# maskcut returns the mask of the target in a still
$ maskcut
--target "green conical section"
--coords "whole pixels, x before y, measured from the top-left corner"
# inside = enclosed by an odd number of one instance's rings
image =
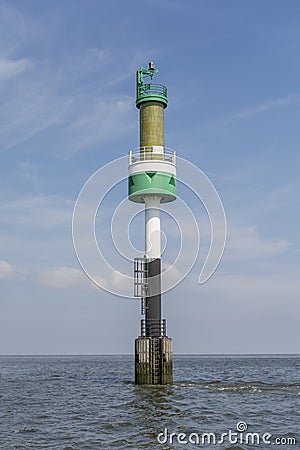
[[[131,175],[128,179],[128,192],[129,200],[136,202],[143,203],[142,196],[146,194],[159,195],[163,196],[162,203],[167,202],[174,201],[176,198],[176,179],[170,174],[162,172],[141,172]]]

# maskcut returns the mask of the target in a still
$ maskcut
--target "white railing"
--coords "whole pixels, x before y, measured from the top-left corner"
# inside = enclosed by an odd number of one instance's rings
[[[139,162],[146,161],[165,161],[176,165],[176,152],[169,148],[161,146],[145,146],[147,147],[142,147],[134,149],[129,152],[129,165]]]

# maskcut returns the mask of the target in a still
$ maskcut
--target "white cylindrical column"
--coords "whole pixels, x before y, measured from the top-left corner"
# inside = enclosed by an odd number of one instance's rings
[[[161,237],[160,214],[160,206],[161,196],[157,195],[144,195],[145,209],[145,247],[146,257],[155,259],[161,257]]]

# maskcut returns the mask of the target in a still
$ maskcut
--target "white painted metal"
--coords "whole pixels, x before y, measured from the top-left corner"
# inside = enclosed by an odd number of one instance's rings
[[[152,151],[154,154],[158,154],[163,155],[164,151],[164,147],[162,146],[158,146],[154,145],[156,146],[152,146]]]
[[[129,176],[130,176],[137,173],[150,172],[162,172],[176,176],[176,166],[172,162],[161,160],[151,160],[147,161],[138,161],[133,163],[128,166],[128,172]]]
[[[167,161],[175,165],[176,165],[176,152],[173,150],[165,147],[157,146],[153,146],[149,147],[142,147],[129,151],[129,165],[130,165],[136,162],[145,161],[157,160],[156,158],[159,153],[160,157],[159,160]],[[155,147],[162,148],[163,152],[154,151]]]
[[[160,212],[160,203],[161,197],[158,195],[144,195],[145,209],[145,249],[147,258],[161,258],[161,235]]]

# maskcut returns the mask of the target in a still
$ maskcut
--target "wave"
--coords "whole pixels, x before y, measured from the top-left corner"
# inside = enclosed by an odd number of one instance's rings
[[[202,389],[209,389],[217,391],[238,392],[248,391],[254,392],[275,391],[286,390],[295,391],[300,391],[300,385],[295,383],[287,384],[274,384],[262,382],[242,383],[226,383],[219,380],[213,380],[215,381],[187,382],[183,381],[179,382],[176,382],[172,385],[175,387],[187,387],[191,386],[198,387]]]

